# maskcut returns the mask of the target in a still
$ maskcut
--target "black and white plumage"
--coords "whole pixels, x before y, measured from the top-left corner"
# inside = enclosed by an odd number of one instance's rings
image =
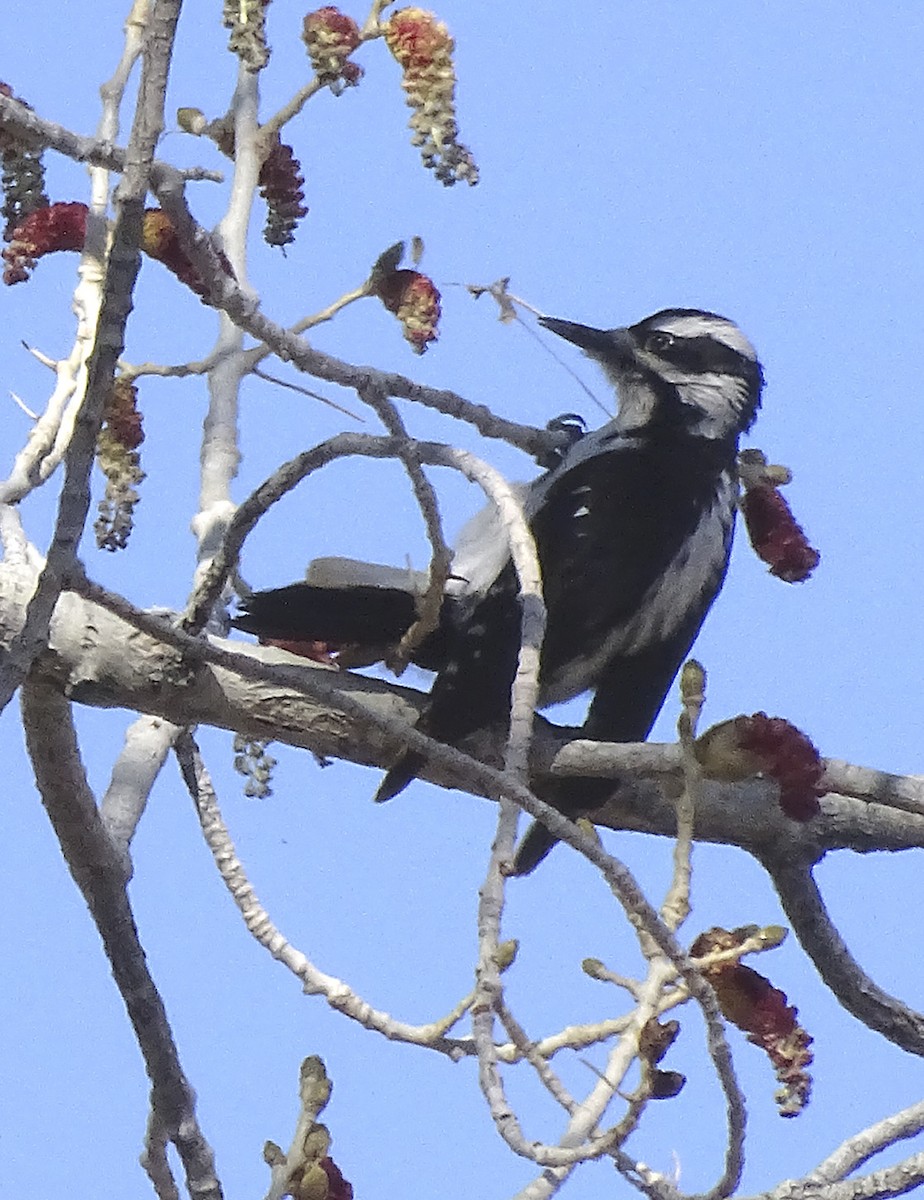
[[[602,741],[644,741],[676,674],[725,578],[733,533],[737,487],[735,467],[739,436],[753,423],[760,400],[763,375],[753,347],[735,323],[710,312],[668,308],[628,328],[607,331],[544,317],[541,323],[600,363],[617,393],[618,411],[614,420],[574,442],[559,463],[524,490],[523,504],[537,545],[548,621],[540,662],[540,702],[544,705],[594,691],[583,735]],[[477,729],[506,719],[519,650],[520,613],[516,577],[498,524],[486,516],[457,552],[453,565],[457,595],[447,595],[440,627],[418,659],[439,669],[418,728],[444,743],[456,744]],[[597,808],[616,787],[612,780],[551,780],[537,793],[571,816]],[[299,636],[336,639],[312,621],[307,584],[254,596],[239,627],[266,634],[273,597],[288,593],[293,614],[300,607],[295,588],[302,589],[305,621]],[[413,603],[381,595],[379,633],[392,638],[413,618]],[[416,775],[425,760],[409,752],[386,774],[376,799],[394,797]],[[531,871],[554,842],[543,826],[534,825],[517,854],[515,873]]]

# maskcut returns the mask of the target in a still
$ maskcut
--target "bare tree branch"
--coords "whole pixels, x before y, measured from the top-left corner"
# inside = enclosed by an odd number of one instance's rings
[[[886,1200],[890,1197],[905,1195],[919,1187],[924,1180],[924,1154],[916,1154],[893,1166],[850,1180],[820,1184],[810,1179],[789,1180],[766,1192],[741,1200]]]
[[[278,929],[260,902],[237,855],[229,832],[224,823],[211,780],[194,740],[187,730],[177,737],[176,752],[182,775],[196,807],[203,833],[222,878],[250,933],[278,961],[297,976],[307,994],[323,996],[329,1005],[367,1028],[394,1040],[434,1049],[455,1059],[466,1054],[461,1044],[445,1036],[471,1006],[472,997],[467,997],[455,1007],[447,1017],[421,1026],[413,1026],[375,1008],[361,997],[345,982],[322,971]]]
[[[201,1131],[196,1118],[194,1094],[182,1069],[163,1002],[149,971],[128,898],[122,857],[106,832],[84,774],[68,702],[53,685],[31,678],[22,687],[23,722],[37,786],[70,870],[97,927],[136,1036],[152,1086],[152,1105],[183,1162],[190,1194],[201,1200],[221,1200],[222,1192],[216,1176],[212,1152]]]
[[[788,919],[801,944],[824,980],[843,1006],[861,1021],[910,1053],[924,1056],[924,1016],[890,995],[873,982],[854,959],[828,913],[809,866],[796,860],[783,860],[776,855],[765,853],[761,860],[773,880]]]
[[[389,664],[399,675],[409,662],[412,652],[439,624],[446,584],[449,577],[452,555],[443,531],[436,492],[422,469],[416,443],[409,435],[400,414],[388,398],[373,386],[360,391],[360,397],[376,411],[389,434],[395,441],[397,453],[407,472],[416,501],[423,517],[431,550],[431,557],[426,591],[417,601],[417,618],[403,636]]]
[[[841,1181],[876,1154],[898,1142],[915,1136],[924,1130],[924,1102],[919,1102],[852,1136],[805,1177],[805,1183]]]
[[[0,126],[9,130],[25,143],[30,141],[54,150],[76,162],[86,163],[113,172],[121,172],[126,168],[127,149],[114,145],[108,134],[101,134],[95,138],[80,136],[63,126],[45,119],[17,99],[0,94]],[[219,182],[224,178],[222,173],[199,168],[178,172],[182,178],[189,180],[207,180]],[[170,165],[155,160],[153,167],[155,176],[159,178],[162,173],[171,174],[177,170]],[[113,81],[102,89],[104,97],[111,93]]]
[[[76,702],[94,707],[123,707],[178,723],[203,724],[378,768],[388,766],[427,697],[419,691],[352,672],[337,672],[269,647],[219,639],[198,640],[185,635],[162,616],[144,613],[92,584],[80,588],[120,613],[116,618],[70,591],[61,596],[52,624],[49,653],[39,668]],[[696,813],[696,839],[739,847],[759,857],[767,845],[777,845],[780,854],[817,858],[830,850],[904,850],[924,846],[924,819],[887,805],[893,795],[900,804],[923,789],[917,779],[845,766],[832,759],[826,777],[830,784],[845,787],[822,798],[822,813],[805,827],[786,819],[777,805],[775,784],[757,779],[735,785],[705,780]],[[549,773],[619,779],[618,798],[595,814],[595,823],[609,828],[673,836],[677,822],[672,794],[682,775],[679,747],[657,743],[619,744],[588,742],[539,718],[530,764],[536,777]],[[9,641],[24,620],[24,601],[35,578],[8,563],[0,568],[0,640]],[[394,736],[334,715],[349,696],[361,698],[364,706],[394,720]],[[465,755],[444,747],[447,758],[430,762],[422,776],[444,786],[463,786],[459,776],[444,764],[467,761]],[[847,792],[856,776],[877,776],[879,803],[857,800]],[[497,737],[478,735],[467,745],[486,762],[501,762]],[[469,780],[467,790],[481,795],[477,781]]]
[[[54,604],[74,564],[90,504],[89,475],[94,462],[104,399],[111,387],[115,367],[122,350],[133,289],[140,265],[140,225],[154,151],[163,128],[163,106],[180,0],[155,0],[144,51],[141,83],[123,176],[116,193],[117,214],[112,235],[94,345],[87,368],[86,392],[79,408],[65,459],[65,473],[54,534],[24,624],[0,672],[0,711],[4,708],[46,641]]]
[[[563,436],[516,423],[497,416],[487,406],[474,404],[450,390],[423,386],[398,373],[381,371],[368,366],[354,366],[312,348],[303,338],[271,321],[260,313],[254,301],[244,293],[223,269],[208,234],[195,221],[186,204],[183,177],[177,172],[164,171],[158,174],[155,185],[162,207],[169,215],[183,247],[201,278],[212,286],[205,302],[223,310],[241,328],[271,349],[274,354],[309,374],[358,392],[372,385],[388,396],[409,400],[471,424],[484,436],[504,440],[534,457],[553,447],[563,444]]]
[[[122,848],[128,865],[130,843],[144,810],[148,797],[180,728],[157,717],[141,716],[134,721],[126,731],[123,749],[113,765],[110,782],[102,799],[100,809],[103,823],[115,845]]]

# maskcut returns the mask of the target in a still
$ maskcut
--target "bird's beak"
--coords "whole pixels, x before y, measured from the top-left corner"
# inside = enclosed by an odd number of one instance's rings
[[[630,337],[626,329],[602,330],[563,320],[544,316],[539,318],[539,323],[545,328],[575,345],[592,357],[605,360],[610,360],[631,350]]]

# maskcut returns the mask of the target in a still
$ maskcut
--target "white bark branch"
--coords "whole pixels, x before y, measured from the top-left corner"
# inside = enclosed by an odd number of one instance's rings
[[[22,687],[23,722],[37,786],[70,871],[96,925],[145,1062],[152,1087],[152,1106],[182,1160],[190,1193],[201,1200],[222,1200],[211,1149],[197,1124],[194,1094],[182,1069],[164,1005],[148,969],[127,893],[123,859],[102,825],[95,800],[85,778],[69,705],[58,688],[46,681],[28,679]]]

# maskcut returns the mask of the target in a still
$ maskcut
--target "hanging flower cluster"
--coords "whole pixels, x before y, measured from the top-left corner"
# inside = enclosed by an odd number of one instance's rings
[[[375,262],[366,285],[368,294],[377,296],[388,310],[396,315],[402,326],[405,338],[417,354],[425,353],[429,343],[438,339],[438,324],[441,314],[440,293],[430,278],[414,269],[398,269],[406,249],[405,242],[398,242],[383,252]],[[423,244],[416,237],[412,243],[412,261],[417,265],[423,253]]]
[[[239,733],[234,736],[233,746],[234,750],[233,769],[246,780],[244,791],[245,797],[263,799],[272,795],[272,778],[277,762],[268,752],[269,741],[249,738]]]
[[[139,499],[137,487],[145,477],[140,465],[138,449],[144,438],[141,414],[137,406],[137,388],[126,378],[116,378],[104,404],[103,420],[97,440],[96,456],[98,464],[106,478],[105,496],[99,505],[99,514],[94,526],[98,547],[111,551],[125,548],[133,527],[133,511]]]
[[[759,450],[748,450],[739,455],[739,477],[744,490],[740,504],[752,546],[760,558],[769,565],[771,574],[788,582],[802,582],[808,579],[820,561],[820,554],[809,543],[806,535],[794,516],[779,487],[791,481],[791,473],[784,467],[768,464],[764,455]]]
[[[294,234],[299,219],[307,214],[308,209],[304,204],[304,178],[300,172],[300,166],[291,147],[277,139],[262,165],[258,179],[261,195],[267,204],[268,212],[263,234],[268,245],[282,247],[294,241]]]
[[[34,210],[48,205],[49,201],[44,189],[45,178],[41,147],[30,146],[8,131],[0,127],[0,164],[2,168],[2,187],[4,200],[2,211],[4,222],[3,239],[9,240],[13,232],[28,214]],[[0,94],[10,98],[17,98],[8,84],[0,82]]]
[[[713,726],[694,743],[695,754],[707,777],[730,782],[740,781],[761,774],[778,782],[780,790],[780,807],[792,820],[807,821],[819,813],[818,797],[826,793],[822,783],[824,768],[819,752],[807,735],[783,718],[771,718],[761,711],[750,716],[743,715]]]
[[[734,959],[703,968],[703,973],[713,987],[724,1017],[748,1035],[748,1041],[764,1050],[773,1065],[780,1087],[775,1096],[781,1117],[794,1117],[802,1111],[809,1101],[812,1083],[808,1070],[813,1058],[810,1048],[812,1039],[797,1021],[798,1009],[788,1005],[786,994],[773,986],[764,976]],[[752,930],[747,928],[730,931],[714,928],[698,936],[689,952],[695,957],[705,957],[716,952],[736,949],[751,936]]]
[[[39,259],[52,252],[65,250],[80,251],[85,245],[88,210],[87,205],[81,202],[56,202],[29,214],[11,234],[10,243],[3,251],[4,269],[3,282],[10,285],[28,280]],[[149,209],[143,214],[140,248],[151,257],[160,261],[184,283],[201,296],[208,294],[205,285],[180,245],[175,229],[168,215],[159,209]],[[233,277],[233,269],[223,254],[219,256],[226,274]]]
[[[299,219],[307,214],[308,209],[304,202],[304,181],[299,162],[295,157],[292,147],[282,142],[277,133],[257,175],[261,197],[267,202],[268,212],[263,234],[264,239],[269,245],[282,246],[292,243]],[[235,137],[233,124],[226,116],[209,122],[199,108],[185,107],[177,110],[177,119],[181,128],[192,135],[210,137],[222,154],[233,160],[235,156]]]
[[[438,339],[438,323],[441,315],[440,294],[432,280],[427,276],[415,270],[401,269],[382,275],[377,282],[376,293],[386,308],[395,314],[402,326],[404,337],[416,354],[425,353],[429,343]]]
[[[32,210],[8,236],[9,244],[3,251],[4,266],[3,283],[10,285],[28,280],[38,260],[49,253],[66,250],[82,250],[85,242],[88,209],[86,204],[79,202],[60,202]]]
[[[446,26],[431,13],[413,6],[394,13],[385,26],[385,41],[403,71],[403,88],[413,113],[409,123],[412,133],[412,144],[419,147],[424,164],[445,185],[450,186],[459,180],[475,185],[480,177],[471,151],[458,140],[458,128],[455,115],[455,72],[452,58],[454,43]]]
[[[257,72],[264,68],[269,60],[270,52],[265,33],[266,13],[270,0],[224,0],[223,13],[223,25],[230,30],[229,50],[238,56],[242,64],[250,71]]]
[[[329,85],[334,94],[340,94],[346,86],[356,86],[363,75],[363,69],[358,64],[347,61],[361,41],[360,30],[355,21],[334,6],[326,6],[305,15],[302,36],[313,68],[320,81]]]
[[[204,298],[208,293],[208,289],[181,246],[175,229],[169,216],[160,209],[147,209],[143,215],[140,248],[150,257],[158,260],[199,296]],[[219,251],[219,261],[226,274],[233,279],[234,273],[230,263],[223,253]]]

